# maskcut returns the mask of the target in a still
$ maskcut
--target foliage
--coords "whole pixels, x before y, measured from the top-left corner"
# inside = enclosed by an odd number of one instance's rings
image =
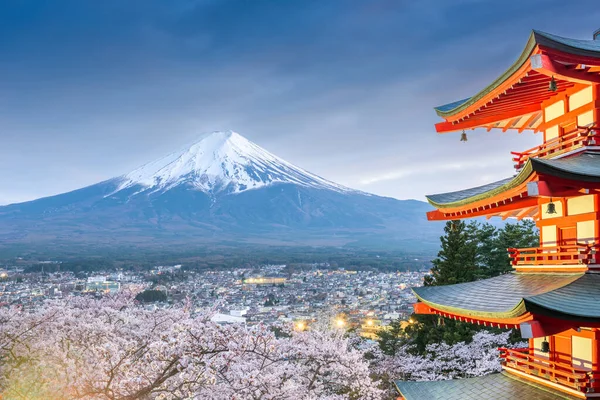
[[[452,284],[467,282],[482,278],[494,277],[509,272],[511,268],[510,260],[506,249],[513,247],[520,248],[535,247],[539,246],[539,237],[533,220],[523,220],[516,223],[506,223],[503,228],[499,229],[488,223],[480,223],[473,221],[468,224],[462,221],[448,221],[444,229],[445,235],[440,238],[441,248],[436,259],[433,260],[432,275],[426,278],[425,284],[430,286]]]
[[[442,342],[427,345],[426,350],[423,354],[413,354],[407,346],[403,347],[392,357],[380,355],[375,364],[377,371],[383,375],[387,375],[389,380],[439,380],[474,377],[500,371],[501,367],[497,348],[508,346],[510,332],[496,333],[481,331],[475,334],[471,342],[459,342],[453,345]],[[526,343],[520,343],[519,346],[526,346]]]
[[[425,286],[432,286],[452,284],[473,281],[476,277],[477,265],[476,261],[477,253],[476,232],[473,224],[468,225],[462,221],[448,221],[444,228],[445,235],[440,238],[441,244],[441,248],[436,259],[433,260],[433,267],[431,270],[431,276],[427,276],[425,280]]]
[[[401,320],[395,320],[390,323],[387,329],[380,329],[376,334],[378,338],[377,340],[380,350],[386,355],[391,356],[395,355],[398,351],[406,342],[406,335],[405,335]]]
[[[153,302],[163,302],[167,300],[167,295],[164,291],[153,289],[148,289],[139,293],[135,296],[135,300],[146,303]]]
[[[496,276],[511,271],[511,266],[507,251],[508,247],[537,247],[539,241],[534,221],[525,220],[517,223],[507,223],[503,228],[499,229],[487,223],[482,224],[474,221],[467,224],[462,221],[449,221],[445,227],[445,234],[441,239],[441,248],[437,257],[433,262],[432,274],[426,278],[424,283],[431,286],[463,283]],[[462,342],[470,343],[477,332],[484,330],[495,332],[502,332],[502,330],[482,327],[441,317],[428,315],[414,315],[410,318],[415,323],[407,325],[405,329],[395,329],[381,334],[379,342],[382,351],[386,354],[395,354],[394,350],[407,344],[405,351],[417,355],[425,355],[428,347],[440,343],[454,345]],[[509,333],[511,338],[515,333]]]
[[[453,345],[462,342],[470,342],[474,334],[480,330],[478,326],[432,315],[419,315],[415,314],[410,318],[415,322],[407,326],[403,334],[407,339],[403,342],[408,344],[406,351],[415,354],[425,354],[427,346],[438,343],[445,343],[449,345]]]
[[[489,224],[476,224],[475,229],[475,239],[478,245],[477,256],[477,261],[480,277],[494,277],[511,271],[512,267],[508,256],[507,249],[512,247],[517,248],[539,247],[539,236],[533,220],[523,220],[517,223],[507,223],[502,229],[498,229]]]

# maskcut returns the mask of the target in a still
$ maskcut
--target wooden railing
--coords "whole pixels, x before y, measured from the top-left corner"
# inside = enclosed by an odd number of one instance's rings
[[[556,154],[556,155],[582,147],[591,146],[600,146],[600,128],[597,128],[596,123],[589,126],[583,127],[579,126],[574,130],[567,132],[556,138],[547,141],[541,145],[535,147],[522,152],[510,152],[513,156],[512,160],[515,162],[515,169],[520,170],[529,158],[536,157],[544,158]]]
[[[530,355],[528,349],[515,349],[499,348],[501,361],[503,365],[527,374],[541,378],[562,386],[584,393],[590,393],[597,392],[600,388],[600,378],[599,374],[584,370],[573,368],[563,363],[558,363],[538,356]]]
[[[596,259],[596,255],[599,245],[577,244],[573,245],[568,245],[547,247],[527,248],[511,248],[507,249],[513,266],[539,265],[575,265],[582,264],[586,265],[595,263]]]

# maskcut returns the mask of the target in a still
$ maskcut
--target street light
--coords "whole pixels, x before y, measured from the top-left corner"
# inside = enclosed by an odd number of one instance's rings
[[[368,326],[372,326],[374,325],[374,321],[370,319],[369,318],[366,322]]]
[[[336,326],[339,328],[343,328],[345,325],[345,321],[343,319],[339,318],[336,321]]]
[[[306,327],[305,323],[301,321],[298,321],[296,325],[296,329],[299,331],[303,331]]]

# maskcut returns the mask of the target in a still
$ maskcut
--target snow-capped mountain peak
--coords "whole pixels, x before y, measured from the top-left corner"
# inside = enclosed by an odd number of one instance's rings
[[[216,193],[220,192],[237,193],[279,183],[289,183],[304,186],[332,190],[339,192],[348,192],[352,190],[308,172],[274,155],[234,131],[207,133],[189,147],[144,165],[120,178],[121,182],[117,191],[136,186],[142,186],[144,191],[150,189],[154,191],[166,190],[184,184],[188,185],[207,193]]]

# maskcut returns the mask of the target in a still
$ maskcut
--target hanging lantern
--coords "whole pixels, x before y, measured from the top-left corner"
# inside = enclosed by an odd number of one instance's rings
[[[545,337],[544,340],[541,344],[541,352],[546,353],[548,353],[550,349],[549,348],[549,342],[548,342]]]
[[[552,76],[551,80],[549,84],[549,88],[548,90],[552,92],[556,92],[557,90],[557,83],[553,76]]]
[[[466,142],[468,141],[466,132],[463,129],[463,133],[462,131],[460,141],[462,142]]]
[[[557,214],[556,207],[554,203],[552,201],[552,199],[551,199],[547,206],[546,210],[546,214]]]

